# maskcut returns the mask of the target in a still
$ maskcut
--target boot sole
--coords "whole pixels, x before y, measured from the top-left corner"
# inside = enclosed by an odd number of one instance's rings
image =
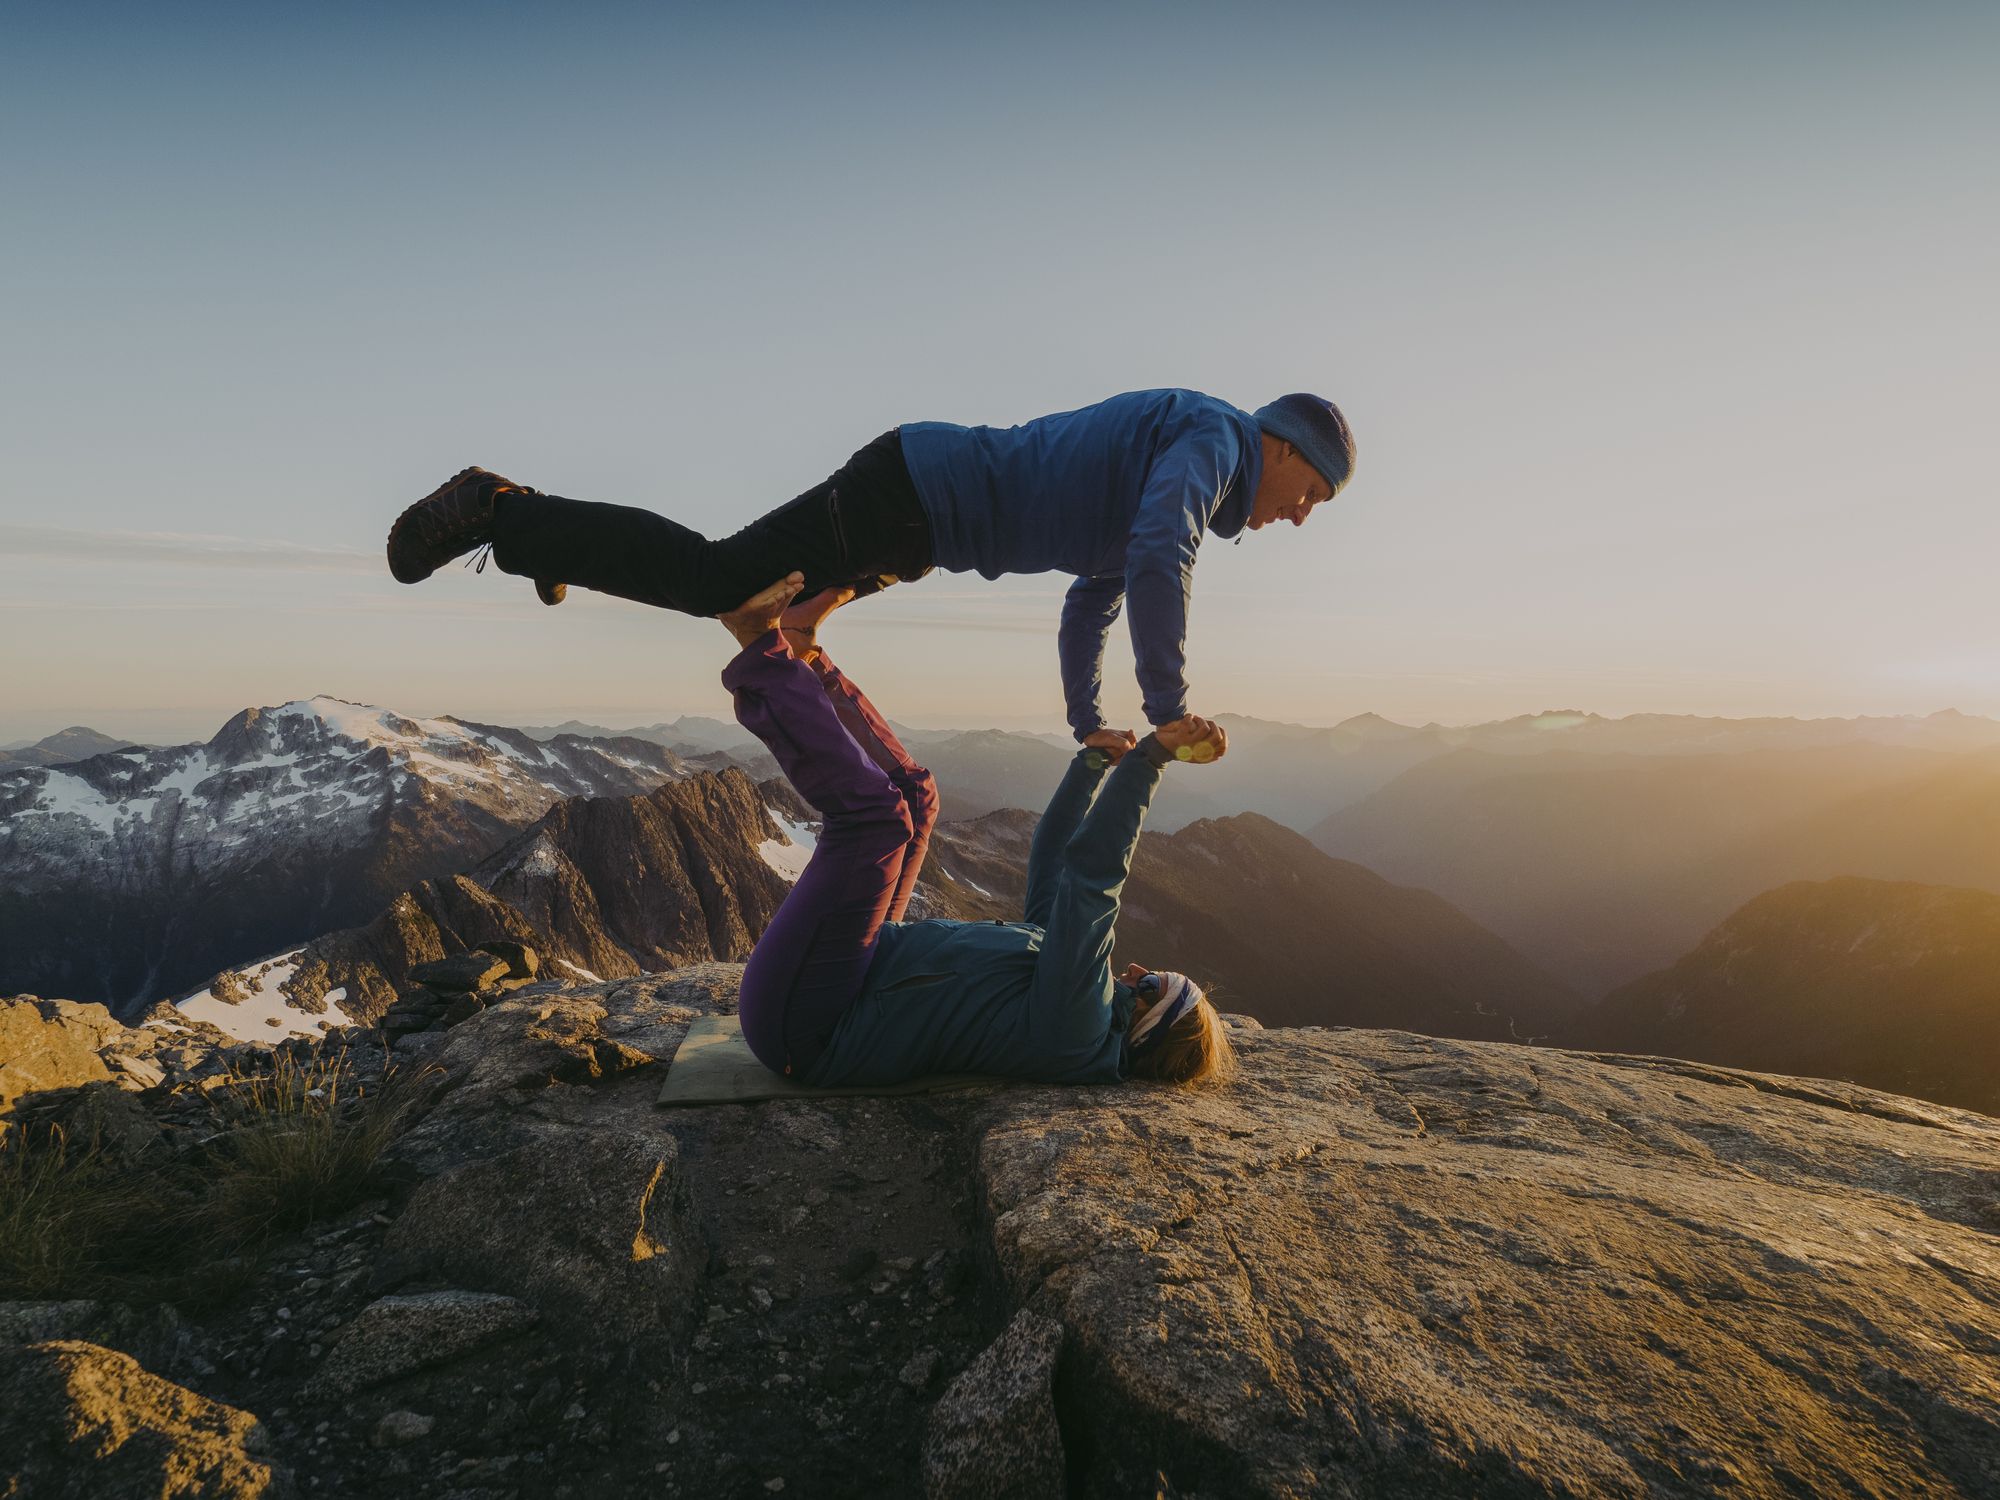
[[[399,516],[388,534],[385,549],[389,568],[395,580],[406,585],[420,583],[433,575],[440,564],[421,565],[409,557],[398,558],[399,536],[413,516],[424,507],[457,487],[472,475],[481,471],[477,466],[470,466],[455,475],[424,498],[406,508]]]

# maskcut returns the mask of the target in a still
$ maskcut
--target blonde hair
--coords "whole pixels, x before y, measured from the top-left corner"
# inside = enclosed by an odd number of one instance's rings
[[[1237,1069],[1236,1058],[1220,1016],[1206,997],[1169,1026],[1161,1038],[1147,1047],[1132,1064],[1132,1076],[1192,1087],[1224,1084],[1235,1076]]]

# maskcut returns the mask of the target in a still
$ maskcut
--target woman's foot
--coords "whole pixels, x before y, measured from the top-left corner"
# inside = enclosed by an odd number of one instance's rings
[[[803,585],[803,573],[793,572],[746,600],[734,609],[716,616],[740,645],[747,648],[779,626],[780,617]]]
[[[796,599],[782,611],[779,625],[799,660],[810,662],[818,651],[816,635],[818,628],[833,611],[856,597],[856,589],[849,585],[839,585],[822,590],[809,597]]]

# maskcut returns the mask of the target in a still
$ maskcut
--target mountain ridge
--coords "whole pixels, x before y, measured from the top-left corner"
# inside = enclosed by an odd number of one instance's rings
[[[240,711],[203,743],[111,752],[66,766],[0,769],[0,932],[0,990],[58,990],[130,1013],[253,953],[268,952],[371,913],[398,891],[483,856],[562,797],[591,792],[636,793],[687,773],[678,759],[645,741],[565,739],[539,744],[516,731],[449,720],[414,720],[367,706],[320,698]]]

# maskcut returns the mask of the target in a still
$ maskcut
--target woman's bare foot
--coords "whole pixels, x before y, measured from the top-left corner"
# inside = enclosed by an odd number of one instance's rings
[[[792,572],[784,578],[753,595],[734,609],[716,616],[742,647],[747,647],[778,627],[781,615],[803,585],[803,573]]]
[[[832,612],[854,598],[856,594],[854,587],[843,585],[822,590],[809,597],[796,599],[781,612],[780,627],[800,660],[809,662],[818,652],[816,630]]]

